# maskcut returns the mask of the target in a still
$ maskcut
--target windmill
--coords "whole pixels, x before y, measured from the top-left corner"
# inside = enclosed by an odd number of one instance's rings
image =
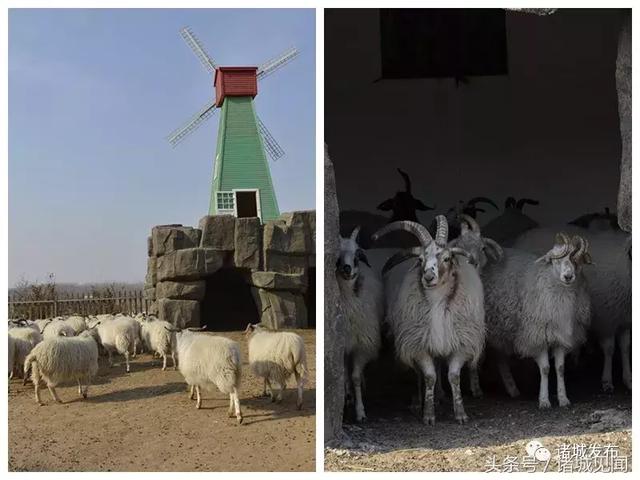
[[[220,114],[209,214],[229,214],[239,217],[259,217],[264,222],[280,216],[267,160],[267,153],[275,162],[285,153],[255,112],[254,99],[258,92],[257,85],[259,81],[269,76],[295,58],[299,53],[296,48],[291,48],[260,66],[226,67],[217,65],[207,53],[189,27],[180,30],[180,34],[209,74],[214,75],[215,98],[210,101],[182,126],[172,132],[167,138],[172,147],[177,145],[219,110]]]

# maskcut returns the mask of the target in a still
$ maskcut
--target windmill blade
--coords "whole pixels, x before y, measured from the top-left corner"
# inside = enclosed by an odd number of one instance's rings
[[[267,152],[274,162],[276,161],[285,155],[284,151],[277,142],[273,136],[266,127],[259,117],[257,117],[258,128],[260,133],[262,137],[264,146]]]
[[[207,54],[198,38],[193,33],[189,27],[185,27],[180,30],[181,36],[197,57],[205,68],[210,72],[208,73],[214,73],[217,67],[215,63],[208,54]]]
[[[258,80],[262,80],[276,71],[294,59],[299,55],[299,51],[296,47],[292,47],[280,55],[266,62],[258,68],[257,76]]]
[[[189,120],[182,126],[172,132],[167,138],[170,144],[174,147],[196,129],[216,112],[216,101],[212,100]]]

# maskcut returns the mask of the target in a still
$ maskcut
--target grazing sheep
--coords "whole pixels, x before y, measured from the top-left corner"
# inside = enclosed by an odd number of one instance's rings
[[[11,329],[8,333],[9,337],[13,339],[15,349],[14,352],[14,357],[12,361],[17,374],[22,375],[23,368],[25,363],[25,359],[35,346],[43,340],[43,336],[37,330],[27,327],[17,327]],[[23,375],[23,385],[26,384],[27,377]]]
[[[506,199],[503,213],[490,221],[482,227],[483,234],[499,243],[502,246],[512,246],[515,239],[525,231],[538,227],[538,223],[524,213],[523,209],[526,204],[538,206],[539,202],[531,199],[523,198],[517,201],[512,196]]]
[[[353,392],[355,399],[356,421],[361,422],[367,420],[362,398],[362,379],[364,370],[367,364],[378,357],[381,344],[381,325],[384,315],[384,295],[382,283],[377,273],[372,269],[364,252],[357,243],[357,239],[360,227],[356,227],[348,238],[341,238],[339,255],[336,271],[336,277],[340,292],[344,316],[349,321],[345,346],[345,380],[347,397]]]
[[[540,373],[539,408],[550,408],[548,389],[549,354],[553,354],[557,380],[557,393],[560,406],[569,406],[564,379],[564,362],[566,354],[577,348],[585,341],[591,313],[589,296],[582,266],[591,262],[587,241],[577,236],[570,240],[565,234],[561,233],[556,236],[554,247],[539,258],[532,254],[514,249],[505,249],[502,262],[486,266],[483,276],[485,298],[488,344],[501,354],[499,370],[508,393],[513,397],[519,394],[508,365],[508,357],[513,354],[536,360]]]
[[[448,363],[448,378],[452,389],[454,416],[458,422],[465,423],[468,419],[464,409],[460,386],[460,370],[466,362],[475,367],[482,353],[485,339],[483,287],[477,270],[471,263],[459,260],[459,256],[471,258],[470,254],[461,248],[448,246],[448,225],[445,216],[438,215],[435,241],[424,226],[413,222],[396,222],[386,226],[373,235],[373,241],[393,230],[404,230],[416,235],[422,247],[413,250],[407,255],[419,257],[409,270],[394,278],[392,270],[385,277],[385,293],[387,297],[387,318],[393,334],[397,357],[404,363],[418,369],[425,381],[423,421],[431,425],[435,424],[434,391],[436,380],[435,359],[445,359]]]
[[[307,369],[305,348],[303,339],[295,333],[268,329],[260,324],[249,324],[245,332],[249,337],[249,362],[251,370],[255,375],[264,379],[264,396],[269,390],[272,401],[281,401],[283,391],[289,378],[295,377],[297,389],[297,408],[301,410],[303,401],[303,386],[306,379]],[[278,393],[274,393],[274,386],[278,389]]]
[[[50,319],[43,324],[40,331],[45,339],[51,338],[59,336],[65,336],[69,337],[77,335],[73,327],[66,323],[66,321],[60,318],[55,319]]]
[[[113,366],[112,356],[114,352],[124,356],[126,367],[126,372],[130,373],[129,356],[133,351],[139,337],[139,327],[138,323],[134,321],[135,327],[127,318],[119,317],[112,321],[104,322],[106,323],[98,322],[97,327],[97,331],[101,344],[108,354],[109,366]]]
[[[174,334],[169,330],[173,327],[171,323],[150,317],[149,319],[140,322],[141,328],[141,333],[142,341],[148,351],[157,354],[163,358],[163,362],[162,371],[166,370],[167,360],[167,356],[171,356],[174,370],[176,370],[176,361],[175,357],[176,347],[176,339]]]
[[[38,404],[43,405],[40,395],[40,386],[41,380],[45,382],[54,400],[58,403],[62,403],[56,392],[55,387],[64,382],[78,382],[78,392],[83,398],[87,398],[89,385],[98,370],[98,350],[96,342],[89,331],[84,331],[79,336],[71,337],[58,336],[46,339],[34,347],[25,360],[24,371],[25,377],[31,369],[31,377],[35,390],[35,399]]]
[[[87,326],[85,317],[78,315],[72,315],[64,320],[66,324],[70,326],[74,331],[76,336],[83,331],[87,329]]]
[[[199,329],[193,328],[182,329],[166,328],[171,332],[176,333],[178,357],[178,368],[190,388],[190,400],[196,395],[196,408],[200,409],[202,401],[201,394],[201,389],[206,389],[215,385],[222,393],[229,394],[229,416],[235,415],[238,423],[242,423],[243,419],[239,401],[238,390],[240,382],[241,366],[240,349],[238,343],[224,337],[200,333],[206,326]]]
[[[632,310],[631,301],[632,274],[631,269],[631,235],[621,231],[602,231],[594,232],[575,227],[570,232],[586,237],[589,242],[592,254],[595,259],[595,264],[585,271],[592,305],[591,331],[599,343],[604,355],[603,369],[601,379],[603,391],[608,392],[613,390],[612,370],[613,356],[615,352],[616,338],[620,351],[623,382],[626,387],[631,390],[632,384],[630,359]],[[549,229],[535,229],[518,238],[516,247],[538,254],[541,245],[553,235]]]

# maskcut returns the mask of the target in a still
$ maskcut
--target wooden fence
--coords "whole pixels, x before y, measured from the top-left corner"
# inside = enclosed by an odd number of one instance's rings
[[[24,301],[9,295],[9,318],[23,318],[32,320],[50,318],[58,316],[76,314],[85,315],[94,315],[104,313],[122,313],[133,314],[148,311],[151,301],[144,298],[142,290],[128,291],[123,290],[110,297],[95,297],[85,294],[75,294],[61,295],[54,300]]]

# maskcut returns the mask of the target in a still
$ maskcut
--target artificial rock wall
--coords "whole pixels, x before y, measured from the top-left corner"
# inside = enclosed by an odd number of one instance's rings
[[[201,301],[205,298],[207,277],[223,269],[237,269],[242,272],[244,280],[250,287],[262,321],[273,328],[288,327],[302,328],[309,326],[304,294],[308,286],[310,268],[315,268],[315,211],[298,211],[283,214],[278,218],[263,225],[258,218],[237,218],[227,215],[206,216],[201,219],[197,228],[173,224],[153,227],[148,243],[148,263],[145,281],[145,297],[153,301],[150,312],[179,327],[201,326]],[[207,324],[215,329],[215,319],[207,319]]]

